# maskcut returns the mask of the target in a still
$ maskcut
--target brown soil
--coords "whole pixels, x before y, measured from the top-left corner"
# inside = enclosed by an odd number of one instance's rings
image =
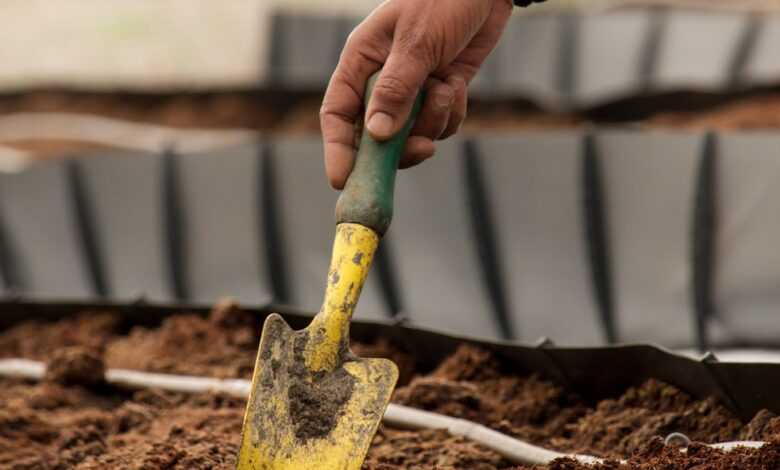
[[[18,112],[68,112],[89,114],[180,128],[231,129],[255,129],[267,135],[319,134],[319,109],[321,96],[316,94],[287,94],[264,92],[152,95],[51,92],[40,91],[18,95],[0,96],[0,115]],[[780,129],[780,90],[768,89],[728,95],[712,95],[681,92],[667,96],[636,97],[580,112],[545,111],[525,101],[494,102],[474,100],[470,105],[468,115],[461,129],[463,135],[485,132],[530,131],[566,129],[594,124],[618,125],[628,123],[655,129],[706,129],[727,130]],[[94,152],[108,147],[86,141],[53,139],[21,140],[10,137],[0,143],[42,158]]]
[[[748,98],[727,104],[709,110],[693,112],[660,113],[648,119],[645,125],[649,127],[654,127],[680,129],[712,129],[725,130],[748,129],[780,129],[780,96],[774,95]]]
[[[109,468],[136,469],[159,469],[168,468],[187,469],[232,468],[240,434],[243,408],[243,401],[219,396],[190,396],[154,391],[140,391],[130,396],[97,392],[81,387],[69,387],[47,382],[33,385],[4,379],[0,388],[0,468],[17,469],[53,469],[57,468],[102,469]]]
[[[158,328],[133,327],[127,335],[119,336],[105,346],[105,360],[109,367],[198,375],[209,375],[219,377],[236,377],[251,378],[257,350],[261,325],[256,319],[230,302],[220,302],[207,318],[194,314],[185,314],[168,317]]]
[[[157,95],[52,91],[38,91],[15,95],[0,96],[0,115],[23,112],[66,112],[98,115],[130,121],[157,124],[177,128],[252,129],[276,133],[315,133],[319,131],[319,118],[320,94],[242,93],[212,93]],[[769,89],[727,96],[705,96],[678,94],[671,99],[663,96],[652,99],[652,103],[642,103],[644,108],[639,118],[643,124],[653,127],[666,127],[734,129],[780,128],[780,91]],[[475,100],[470,104],[468,116],[463,127],[463,131],[530,129],[561,129],[585,124],[620,120],[624,110],[617,110],[608,114],[543,111],[525,101],[494,102]],[[25,147],[43,145],[35,142],[21,142],[20,146]],[[72,147],[75,142],[53,142],[53,144]],[[620,102],[604,106],[620,107]]]
[[[81,347],[77,347],[59,349],[54,352],[47,364],[45,380],[55,382],[66,385],[80,385],[91,386],[101,384],[105,382],[105,365],[101,357]]]
[[[19,356],[50,361],[50,380],[35,384],[6,379],[0,380],[0,468],[173,468],[178,469],[233,468],[239,439],[244,400],[212,395],[189,396],[157,391],[122,392],[98,382],[101,353],[109,367],[128,367],[167,372],[249,377],[260,329],[255,318],[228,303],[222,303],[206,318],[185,314],[170,317],[157,328],[134,327],[126,333],[118,313],[89,312],[54,323],[26,322],[0,333],[0,357]],[[399,358],[410,382],[396,391],[393,401],[476,421],[500,431],[549,448],[630,459],[628,465],[608,464],[599,469],[780,469],[780,419],[766,410],[745,425],[713,399],[697,400],[671,386],[652,380],[594,404],[537,376],[519,376],[486,351],[465,345],[429,374],[415,372],[414,361],[385,341],[353,348]],[[407,431],[382,427],[375,438],[364,468],[374,470],[409,469],[519,469],[489,450],[441,431]],[[672,432],[682,432],[695,441],[710,442],[742,439],[779,441],[762,449],[725,454],[694,444],[686,455],[658,444],[658,439]],[[564,459],[542,469],[580,469],[585,467]]]
[[[290,416],[295,426],[295,433],[297,438],[304,442],[314,438],[322,438],[333,430],[343,407],[350,401],[355,385],[355,379],[344,368],[340,367],[330,373],[325,374],[313,372],[305,366],[304,352],[310,340],[309,332],[299,332],[295,334],[292,363],[287,365],[289,385],[288,398],[290,405]],[[270,347],[262,353],[268,353],[268,359],[272,358]]]
[[[19,112],[66,112],[91,114],[137,122],[151,123],[174,127],[187,128],[199,127],[210,128],[233,128],[266,129],[279,119],[277,113],[281,108],[275,97],[248,93],[208,93],[161,95],[148,94],[100,93],[53,91],[36,91],[23,94],[0,96],[0,115]],[[283,101],[289,105],[295,106],[299,100],[305,101],[305,98],[290,98]]]

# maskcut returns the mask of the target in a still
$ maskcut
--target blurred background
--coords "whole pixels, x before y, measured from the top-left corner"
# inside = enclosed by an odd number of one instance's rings
[[[437,158],[399,177],[395,218],[361,302],[358,318],[398,322],[465,335],[533,342],[544,336],[564,345],[594,345],[618,342],[653,342],[676,348],[775,347],[780,341],[780,254],[774,245],[780,234],[780,161],[775,154],[780,143],[780,12],[774,1],[550,0],[543,5],[517,9],[501,42],[470,87],[469,115],[460,136],[440,144]],[[227,294],[248,305],[286,304],[314,313],[321,299],[332,236],[335,193],[327,187],[322,166],[318,114],[321,97],[347,35],[379,1],[241,0],[226,2],[179,0],[87,0],[56,5],[42,0],[8,0],[0,4],[0,15],[8,19],[0,46],[0,292],[6,300],[210,303]]]

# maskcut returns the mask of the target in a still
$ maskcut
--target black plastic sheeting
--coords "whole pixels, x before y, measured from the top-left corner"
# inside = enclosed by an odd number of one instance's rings
[[[595,129],[587,132],[571,131],[483,136],[467,140],[454,138],[441,143],[437,157],[415,169],[398,173],[395,219],[363,291],[356,319],[389,319],[457,335],[531,342],[546,336],[563,345],[589,346],[626,342],[651,342],[671,347],[777,346],[780,329],[776,285],[780,275],[780,251],[775,249],[780,230],[777,211],[780,135],[772,133],[714,134]],[[230,295],[245,305],[288,304],[312,312],[320,307],[334,229],[333,212],[337,195],[325,181],[318,137],[276,138],[210,153],[153,155],[122,152],[36,165],[18,174],[0,174],[0,299],[93,301],[212,302]]]
[[[649,378],[661,379],[699,398],[715,396],[744,420],[748,420],[763,408],[780,414],[780,395],[776,391],[780,385],[780,364],[736,363],[720,363],[711,353],[698,360],[676,354],[652,345],[628,345],[592,348],[557,348],[550,341],[540,341],[536,346],[487,341],[447,335],[432,331],[383,322],[354,321],[351,326],[351,338],[356,341],[369,342],[379,337],[387,338],[414,356],[423,370],[432,368],[464,342],[481,346],[494,352],[517,373],[537,373],[593,400],[615,396],[627,387],[639,384]],[[168,315],[185,312],[205,314],[210,309],[201,305],[130,304],[102,303],[94,304],[66,303],[0,302],[0,330],[25,320],[56,320],[84,310],[112,310],[120,313],[129,326],[158,324]],[[293,328],[304,328],[311,317],[289,307],[269,305],[255,309],[247,309],[262,320],[271,312],[281,313]]]
[[[585,14],[569,13],[514,15],[497,48],[489,57],[470,87],[472,95],[484,98],[524,98],[552,108],[575,108],[596,106],[616,99],[643,94],[688,90],[719,93],[780,83],[780,58],[774,49],[780,38],[780,15],[725,12],[720,13],[658,8],[636,9]],[[323,90],[334,68],[346,36],[362,18],[354,17],[277,13],[272,20],[268,73],[261,86],[293,90]]]

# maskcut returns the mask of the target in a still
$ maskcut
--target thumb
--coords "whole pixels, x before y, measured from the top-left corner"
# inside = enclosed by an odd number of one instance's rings
[[[397,40],[374,86],[366,113],[366,128],[373,138],[380,141],[387,140],[400,131],[408,117],[415,99],[431,71],[431,66],[424,61],[418,58],[420,54],[412,54],[401,52]]]

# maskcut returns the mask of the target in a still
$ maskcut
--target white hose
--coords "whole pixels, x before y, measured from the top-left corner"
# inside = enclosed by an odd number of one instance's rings
[[[603,459],[586,455],[564,454],[527,443],[481,425],[470,421],[390,403],[386,411],[383,419],[385,423],[394,427],[409,429],[446,429],[451,435],[467,438],[496,452],[514,463],[531,464],[546,464],[555,459],[564,457],[573,458],[584,464],[602,463]]]
[[[602,463],[605,459],[587,455],[561,453],[530,444],[473,422],[440,414],[391,403],[386,410],[383,420],[386,424],[403,429],[446,429],[451,435],[467,438],[486,448],[492,450],[514,463],[534,465],[547,464],[558,458],[572,458],[584,464]],[[108,369],[105,374],[107,382],[117,386],[134,389],[153,388],[186,393],[200,393],[215,392],[246,399],[251,388],[251,382],[243,379],[224,379],[144,372],[122,369]],[[47,366],[42,362],[15,358],[13,359],[0,359],[0,377],[21,378],[31,380],[41,380],[44,376]],[[727,452],[738,447],[759,448],[765,442],[753,441],[736,441],[709,445]]]

